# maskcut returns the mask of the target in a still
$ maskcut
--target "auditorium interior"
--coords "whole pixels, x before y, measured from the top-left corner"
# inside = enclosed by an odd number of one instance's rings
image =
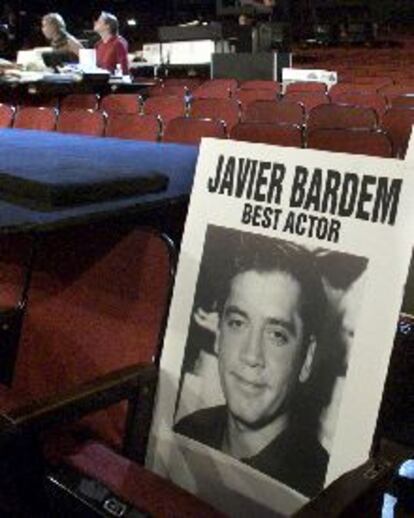
[[[199,148],[204,137],[267,145],[324,151],[404,161],[409,152],[411,129],[414,123],[414,2],[410,0],[88,0],[9,0],[0,2],[0,329],[2,355],[0,365],[0,517],[224,517],[223,508],[149,469],[146,459],[168,318]],[[409,268],[370,451],[364,464],[356,465],[291,514],[299,518],[414,516],[414,264]],[[122,71],[116,57],[113,68],[99,62],[99,48],[108,42],[96,29],[101,12],[116,15],[122,40],[128,43],[128,71]],[[47,13],[58,13],[59,36],[73,35],[82,47],[75,55],[60,51],[41,27]],[[411,459],[411,474],[402,476],[399,466]],[[394,515],[383,511],[388,497],[395,503]],[[337,227],[329,229],[331,241],[337,240]],[[263,516],[282,516],[268,508]],[[385,304],[378,302],[378,322]]]

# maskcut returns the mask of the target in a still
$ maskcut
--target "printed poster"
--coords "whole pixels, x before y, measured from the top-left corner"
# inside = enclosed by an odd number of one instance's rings
[[[403,161],[210,139],[202,140],[162,357],[158,397],[147,462],[151,468],[232,516],[288,516],[340,475],[364,462],[369,455],[411,253],[413,177]]]

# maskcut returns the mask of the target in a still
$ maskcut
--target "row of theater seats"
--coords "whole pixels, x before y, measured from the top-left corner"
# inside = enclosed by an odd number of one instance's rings
[[[240,121],[240,113],[218,108],[218,102],[212,104],[212,110],[206,109],[212,100],[198,100],[205,109],[202,114],[197,110],[189,112],[191,116],[181,116],[164,120],[162,110],[159,115],[142,115],[135,113],[110,113],[89,109],[58,110],[45,107],[23,107],[16,110],[8,105],[0,105],[0,126],[61,132],[129,139],[195,144],[199,144],[202,137],[229,138],[236,140],[299,147],[306,147],[387,157],[404,157],[414,117],[414,110],[391,108],[386,112],[380,125],[375,111],[371,108],[326,104],[315,106],[305,121],[303,108],[300,103],[274,103],[270,101],[257,101],[249,104]],[[233,101],[220,100],[224,103]]]

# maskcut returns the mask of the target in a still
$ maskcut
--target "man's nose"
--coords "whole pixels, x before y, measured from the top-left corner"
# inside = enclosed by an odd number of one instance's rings
[[[263,343],[263,333],[261,327],[257,327],[252,327],[246,337],[241,351],[242,359],[247,365],[255,367],[256,366],[264,366]]]

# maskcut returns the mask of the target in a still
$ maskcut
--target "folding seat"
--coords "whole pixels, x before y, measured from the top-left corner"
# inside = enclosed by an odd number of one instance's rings
[[[192,92],[194,98],[227,98],[232,97],[237,88],[238,84],[235,79],[212,79],[204,82],[197,88]]]
[[[296,92],[314,92],[325,93],[327,92],[327,88],[325,84],[320,82],[301,82],[299,81],[291,83],[286,86],[285,94]]]
[[[399,95],[401,96],[391,98],[389,101],[390,106],[397,108],[414,108],[414,94],[407,94],[405,95]]]
[[[289,102],[289,103],[296,102],[300,102],[304,107],[306,113],[309,113],[312,108],[321,104],[325,104],[330,102],[330,98],[325,93],[321,92],[309,92],[293,91],[295,92],[288,93],[284,95],[281,101],[282,103]]]
[[[60,110],[63,111],[75,109],[89,109],[96,110],[98,107],[98,98],[96,94],[70,94],[63,97],[60,102]]]
[[[329,91],[329,95],[332,102],[338,102],[337,98],[341,95],[346,93],[371,94],[376,92],[377,90],[376,86],[365,83],[366,84],[361,84],[357,82],[341,82],[332,86]]]
[[[46,235],[38,243],[36,258],[29,289],[29,304],[23,326],[11,394],[0,390],[2,413],[37,400],[71,389],[96,377],[141,362],[151,365],[158,356],[159,336],[163,323],[174,264],[174,250],[169,240],[148,228],[134,229],[134,223],[117,222],[105,223],[69,228]],[[79,439],[84,430],[114,446],[122,442],[122,421],[125,417],[125,408],[117,406],[76,425],[81,435],[74,435]],[[3,273],[4,247],[1,241],[1,270]],[[49,448],[53,449],[53,440],[49,438]],[[73,436],[68,431],[68,439]]]
[[[377,90],[382,88],[393,84],[393,80],[392,77],[380,76],[358,76],[357,81],[358,84],[363,85],[369,85],[376,88]]]
[[[31,95],[27,93],[19,96],[16,100],[16,104],[22,107],[39,107],[58,108],[59,104],[59,99],[57,96],[42,94]]]
[[[149,97],[160,96],[180,96],[184,97],[187,91],[185,85],[170,85],[160,84],[149,88],[147,93]]]
[[[17,110],[14,120],[13,128],[53,131],[56,129],[57,112],[56,108],[39,107],[22,107]]]
[[[124,139],[154,141],[158,141],[160,136],[160,120],[154,115],[119,114],[112,114],[108,116],[105,135],[108,137],[114,137]]]
[[[310,111],[307,123],[307,127],[308,131],[318,128],[355,128],[376,129],[378,125],[378,118],[376,113],[373,109],[362,107],[341,105],[332,103],[317,106]]]
[[[332,101],[336,104],[340,104],[352,106],[357,106],[369,108],[375,110],[380,121],[385,112],[387,107],[386,99],[381,95],[375,92],[370,94],[369,93],[347,92],[349,93],[344,93],[336,95]]]
[[[255,89],[240,89],[235,93],[235,97],[241,104],[241,108],[243,109],[250,103],[258,100],[262,100],[277,101],[277,93],[270,89],[257,90]]]
[[[228,130],[240,121],[240,104],[234,99],[220,99],[210,98],[204,99],[195,98],[190,105],[190,116],[197,118],[206,118],[220,120],[225,122]]]
[[[154,97],[150,97],[146,99],[143,105],[143,113],[146,115],[154,115],[160,117],[164,125],[165,125],[172,119],[186,115],[186,107],[183,96],[156,96]]]
[[[140,109],[140,97],[136,94],[111,94],[104,96],[101,100],[100,109],[108,113],[139,113]]]
[[[61,390],[66,390],[106,373],[141,361],[150,362],[157,355],[158,339],[169,287],[169,264],[170,244],[161,236],[149,228],[135,228],[131,223],[105,223],[65,229],[45,236],[37,243],[37,252],[29,290],[29,303],[23,327],[12,390],[23,391],[27,389],[33,399],[50,396]],[[113,421],[110,416],[122,416],[124,411],[121,407],[90,421],[93,428],[103,425],[100,435],[115,443],[119,441],[117,418]]]
[[[239,89],[242,90],[259,90],[261,91],[266,90],[270,90],[276,94],[281,93],[281,86],[279,82],[268,80],[246,80],[241,83]]]
[[[66,133],[81,134],[93,136],[103,136],[105,129],[105,116],[102,112],[89,109],[72,109],[74,110],[61,111],[58,117],[56,130],[62,133]]]
[[[210,119],[201,119],[186,117],[181,117],[170,120],[165,127],[162,140],[165,142],[173,142],[187,144],[199,144],[202,137],[226,138],[226,131],[224,122]]]
[[[413,84],[398,84],[387,86],[381,89],[379,93],[385,97],[389,106],[392,106],[394,98],[407,95],[414,95],[414,81]]]
[[[251,142],[257,142],[284,146],[303,147],[303,134],[302,129],[300,126],[262,122],[241,122],[234,126],[230,131],[230,138],[236,140]]]
[[[307,147],[311,148],[337,152],[368,155],[389,158],[393,156],[393,149],[391,140],[384,132],[361,129],[315,129],[307,133]]]
[[[304,106],[298,102],[286,102],[264,101],[260,100],[249,104],[242,112],[242,119],[246,122],[250,121],[265,122],[279,123],[303,125],[305,120],[305,113]]]
[[[199,86],[205,81],[202,78],[192,77],[174,78],[170,77],[172,78],[166,78],[163,82],[165,86],[180,86],[185,87],[189,90],[192,91]]]
[[[0,104],[0,127],[2,128],[6,128],[12,126],[13,121],[15,113],[15,108],[12,106],[5,104]]]
[[[382,128],[387,131],[393,143],[396,154],[399,158],[404,158],[408,145],[411,133],[412,127],[414,124],[414,109],[407,109],[395,107],[391,107],[383,116],[382,124]]]

